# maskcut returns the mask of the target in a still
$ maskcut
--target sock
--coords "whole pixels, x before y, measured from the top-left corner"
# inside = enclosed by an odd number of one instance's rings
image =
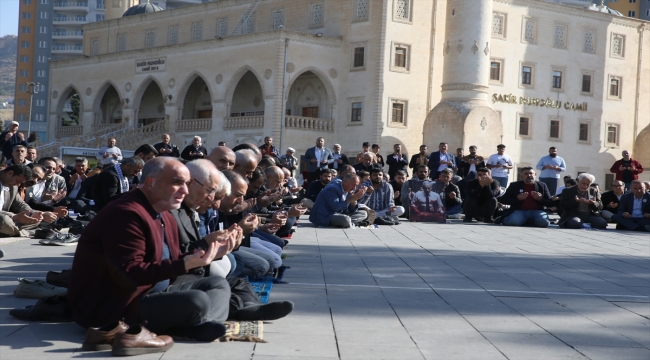
[[[212,321],[207,322],[182,329],[182,336],[190,338],[198,341],[207,342],[211,342],[217,339],[222,336],[226,334],[226,328],[224,324]]]
[[[275,320],[286,316],[293,311],[294,304],[290,301],[284,301],[280,302],[274,302],[266,304],[252,305],[243,308],[230,315],[229,318],[236,320],[246,320],[250,321],[261,320]]]

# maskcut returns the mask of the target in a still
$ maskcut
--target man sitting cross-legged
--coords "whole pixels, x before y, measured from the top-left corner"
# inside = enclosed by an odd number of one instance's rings
[[[38,211],[33,211],[21,198],[18,193],[18,185],[26,181],[31,180],[32,171],[27,165],[10,165],[0,172],[0,187],[9,189],[0,193],[0,237],[15,236],[29,236],[26,230],[35,229],[44,218],[42,212]],[[52,221],[57,219],[55,214]]]
[[[446,214],[449,218],[456,219],[461,219],[462,205],[463,201],[461,195],[459,187],[451,182],[452,181],[453,171],[448,168],[442,170],[439,175],[439,179],[437,180],[445,184],[444,192],[445,194],[445,204]]]
[[[634,231],[646,231],[650,232],[650,193],[645,192],[645,186],[641,180],[633,180],[631,183],[631,193],[621,196],[620,201],[620,207],[618,213],[611,217],[618,224],[617,229],[621,228]]]
[[[306,197],[300,202],[311,211],[317,198],[320,192],[331,182],[332,178],[331,169],[325,169],[321,170],[320,181],[313,181],[309,183],[306,195]]]
[[[550,207],[554,205],[549,190],[546,184],[535,180],[535,170],[531,167],[525,167],[521,169],[520,174],[523,180],[511,183],[508,187],[505,193],[500,199],[501,204],[511,205],[502,216],[502,221],[504,225],[511,226],[519,226],[530,225],[542,228],[548,227],[550,223],[547,213],[544,210],[544,206]]]
[[[601,212],[602,217],[609,222],[613,222],[612,216],[618,213],[619,206],[621,197],[625,194],[625,186],[623,182],[619,180],[614,180],[611,184],[613,190],[605,192],[601,195],[601,199],[603,204],[603,208]]]
[[[324,188],[318,196],[310,215],[309,221],[318,226],[327,226],[349,228],[354,224],[361,222],[367,218],[367,212],[360,211],[357,202],[366,192],[366,187],[362,186],[352,193],[352,192],[359,184],[359,177],[355,174],[346,174],[341,181],[332,182]]]
[[[480,167],[477,171],[477,178],[467,183],[467,196],[465,199],[463,208],[465,216],[463,222],[472,222],[473,218],[482,218],[487,223],[494,223],[493,214],[497,207],[498,203],[496,198],[500,191],[500,185],[498,181],[492,178],[490,169]]]
[[[602,210],[602,203],[599,191],[589,186],[596,180],[593,175],[586,173],[581,173],[577,179],[577,186],[567,188],[561,193],[560,204],[564,210],[558,223],[558,226],[573,229],[580,229],[584,223],[589,223],[592,228],[603,229],[607,228],[607,221],[599,216],[598,211]]]
[[[371,187],[372,191],[365,203],[368,207],[376,212],[376,218],[374,223],[380,225],[394,225],[399,224],[398,217],[404,214],[404,207],[395,205],[393,189],[392,186],[383,180],[383,172],[380,168],[375,168],[370,170]]]

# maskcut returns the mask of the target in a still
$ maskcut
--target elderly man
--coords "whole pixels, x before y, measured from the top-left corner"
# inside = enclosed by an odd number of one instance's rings
[[[32,184],[25,191],[25,203],[34,210],[42,211],[44,215],[45,220],[53,220],[52,221],[57,219],[49,216],[45,216],[45,212],[50,212],[60,218],[67,216],[68,212],[66,206],[61,206],[60,202],[54,205],[50,205],[51,201],[46,204],[42,203],[42,196],[44,192],[46,184],[45,181],[45,169],[40,164],[33,164],[32,173],[32,181],[28,181],[23,185]]]
[[[600,193],[595,189],[589,186],[596,180],[593,175],[586,173],[581,173],[577,179],[577,186],[571,187],[564,190],[561,195],[560,204],[564,210],[558,223],[560,227],[572,229],[580,229],[584,224],[589,223],[591,228],[604,229],[607,227],[607,221],[599,216],[598,212],[602,209],[602,203]]]
[[[119,163],[123,158],[121,151],[116,145],[116,138],[112,137],[107,140],[107,145],[101,148],[97,154],[97,158],[102,165],[105,166],[113,164]]]
[[[25,237],[29,236],[28,230],[35,229],[44,218],[42,213],[38,211],[33,211],[20,197],[18,193],[18,185],[30,180],[32,175],[32,170],[25,165],[10,165],[0,172],[0,185],[8,190],[3,190],[0,199],[0,237],[15,236],[21,236]],[[55,215],[54,220],[57,220]]]
[[[491,175],[491,171],[486,168],[479,168],[477,171],[477,178],[467,183],[467,196],[465,199],[463,208],[465,216],[462,222],[472,222],[474,218],[482,218],[485,223],[494,223],[493,215],[498,205],[497,197],[500,193],[500,189],[499,182],[494,179]]]
[[[258,158],[252,150],[244,149],[235,152],[236,158],[235,165],[233,169],[235,172],[246,178],[251,179],[259,161]]]
[[[639,180],[633,180],[631,183],[631,193],[622,195],[620,199],[620,207],[618,213],[612,216],[612,219],[618,224],[617,229],[621,228],[626,230],[637,231],[643,231],[650,232],[650,193],[645,193],[645,186],[643,182]]]
[[[399,224],[398,217],[404,214],[404,208],[401,206],[395,206],[393,187],[383,180],[383,170],[376,168],[378,169],[371,169],[370,176],[372,192],[364,204],[376,212],[376,218],[374,223],[380,225],[395,225]]]
[[[161,143],[154,144],[154,148],[158,151],[159,155],[157,156],[164,156],[173,157],[177,158],[180,157],[180,152],[177,146],[171,143],[169,134],[163,134],[161,138]]]
[[[234,152],[229,148],[225,146],[217,146],[209,153],[208,158],[220,171],[227,170],[233,170],[236,160],[236,156]]]
[[[7,165],[16,164],[21,164],[26,165],[32,163],[32,161],[28,160],[27,157],[27,148],[23,145],[15,145],[12,153],[13,157],[12,159],[7,160]]]
[[[142,171],[145,162],[140,157],[131,157],[123,160],[121,164],[116,164],[113,166],[105,169],[98,175],[94,182],[92,192],[96,207],[97,213],[101,210],[110,202],[114,200],[130,190],[129,179]]]
[[[439,151],[433,152],[429,155],[428,165],[430,169],[431,173],[431,179],[438,179],[440,173],[443,169],[450,168],[455,171],[456,167],[455,159],[454,155],[448,152],[448,144],[442,141],[439,145]]]
[[[200,136],[194,136],[191,144],[185,147],[181,154],[181,158],[185,160],[190,161],[198,159],[204,159],[207,155],[207,150],[202,144],[202,140]]]
[[[411,194],[410,209],[409,211],[410,215],[410,220],[414,221],[423,221],[438,217],[438,214],[443,214],[444,219],[444,205],[441,198],[437,193],[432,191],[433,187],[433,183],[429,181],[424,181],[420,190]]]
[[[612,190],[602,193],[601,198],[603,204],[603,208],[601,212],[602,217],[609,222],[613,222],[612,216],[618,213],[619,206],[621,197],[626,193],[625,186],[623,182],[618,180],[614,180],[611,184]]]
[[[324,138],[320,137],[316,139],[316,146],[308,149],[304,156],[304,160],[309,164],[307,169],[308,175],[307,182],[316,181],[319,177],[321,171],[328,168],[334,161],[331,150],[325,147],[325,142]]]
[[[295,152],[295,149],[291,147],[288,147],[284,156],[283,154],[279,159],[281,166],[289,171],[292,178],[294,176],[294,172],[297,168],[298,164],[298,159],[294,156]]]
[[[542,183],[546,184],[551,194],[555,194],[560,176],[561,172],[566,172],[566,165],[564,159],[558,156],[556,147],[549,147],[549,155],[542,157],[537,164],[536,168],[541,171],[539,179]]]
[[[362,171],[370,172],[372,168],[373,169],[381,169],[381,166],[377,163],[373,162],[374,158],[372,153],[369,152],[364,154],[362,158],[362,162],[353,165],[357,174]]]
[[[329,166],[330,169],[338,170],[342,165],[345,165],[350,163],[348,158],[346,154],[342,153],[342,148],[340,144],[334,144],[332,148],[332,155],[334,159],[334,161]]]
[[[264,144],[262,144],[259,148],[263,155],[268,155],[276,158],[280,156],[279,151],[273,144],[273,138],[267,135],[264,139]]]
[[[519,226],[530,225],[541,228],[549,227],[550,221],[544,207],[550,207],[554,206],[550,191],[545,183],[535,180],[535,170],[530,167],[522,167],[520,174],[523,180],[511,183],[504,195],[500,197],[500,203],[511,206],[502,216],[502,221],[504,225],[511,226]]]
[[[25,134],[18,132],[19,123],[15,121],[11,121],[8,126],[8,130],[1,133],[0,136],[0,147],[2,150],[2,155],[8,160],[12,158],[13,149],[17,145],[21,145],[26,146],[28,145],[25,139]]]
[[[623,150],[622,154],[622,158],[614,163],[610,170],[610,172],[615,174],[615,180],[619,180],[624,182],[627,189],[631,189],[631,182],[638,179],[638,175],[644,171],[642,164],[636,160],[631,158],[630,152],[627,150]]]
[[[394,144],[394,153],[386,157],[386,163],[389,166],[388,173],[391,179],[394,178],[396,172],[400,170],[406,172],[408,177],[408,170],[407,172],[409,162],[406,155],[402,153],[402,148],[401,144]]]
[[[338,182],[333,182],[326,186],[319,194],[308,219],[317,226],[326,226],[348,228],[366,219],[368,212],[359,211],[359,207],[357,201],[365,194],[366,190],[365,186],[358,187],[359,183],[359,177],[355,174],[346,174],[342,181]]]

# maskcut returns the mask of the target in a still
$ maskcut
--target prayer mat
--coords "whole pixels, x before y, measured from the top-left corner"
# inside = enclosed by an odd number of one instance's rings
[[[228,342],[232,341],[253,342],[267,343],[267,341],[263,339],[263,321],[225,321],[226,331],[226,335],[225,335],[216,340],[216,342]]]
[[[266,279],[271,277],[266,277],[260,279],[250,280],[251,285],[253,286],[254,290],[258,297],[260,301],[264,304],[268,303],[270,293],[272,289],[273,283],[272,279]]]

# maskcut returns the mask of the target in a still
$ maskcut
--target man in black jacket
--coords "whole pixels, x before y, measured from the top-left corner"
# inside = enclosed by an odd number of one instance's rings
[[[621,197],[625,194],[625,186],[623,182],[618,180],[614,180],[611,184],[613,190],[602,193],[601,198],[603,204],[603,208],[601,212],[602,217],[609,222],[613,222],[612,216],[618,213],[619,206]]]
[[[323,189],[326,186],[331,182],[332,178],[332,172],[328,169],[324,170],[321,170],[320,181],[316,181],[310,182],[306,193],[306,197],[300,203],[306,207],[310,210],[313,208],[315,202],[318,195]]]
[[[354,165],[353,166],[356,172],[358,173],[361,171],[365,171],[369,172],[371,170],[369,169],[377,168],[381,169],[381,167],[378,163],[374,163],[372,162],[373,158],[371,154],[367,153],[363,155],[363,161]]]
[[[465,217],[464,222],[472,222],[473,218],[483,218],[484,222],[489,223],[494,223],[493,214],[497,207],[498,203],[496,197],[500,191],[500,187],[499,182],[491,177],[491,170],[484,168],[477,169],[477,178],[467,183],[467,196],[464,202],[464,208]]]
[[[129,178],[141,172],[145,162],[139,157],[124,158],[122,163],[114,165],[104,169],[97,177],[93,186],[93,198],[95,202],[97,212],[104,208],[109,202],[129,191]]]
[[[509,226],[523,226],[528,224],[542,228],[548,227],[550,223],[547,213],[544,210],[544,206],[550,207],[554,205],[550,193],[546,184],[535,180],[535,170],[531,167],[525,167],[521,169],[520,174],[523,180],[511,183],[508,187],[505,193],[500,199],[501,204],[510,205],[510,209],[506,210],[503,216],[503,224]]]
[[[8,160],[12,159],[13,155],[13,149],[16,145],[20,145],[27,146],[25,139],[25,134],[18,132],[19,123],[15,121],[11,121],[8,126],[8,130],[0,134],[0,147],[2,151],[2,155]]]
[[[180,157],[180,151],[177,146],[170,142],[170,136],[167,134],[163,134],[160,143],[155,144],[154,147],[157,151],[159,155],[158,156]]]
[[[328,165],[329,168],[332,169],[338,170],[340,168],[344,165],[349,164],[349,160],[346,154],[342,153],[341,154],[342,149],[340,144],[334,144],[332,148],[332,157],[334,158],[334,162]]]
[[[401,149],[401,144],[394,144],[394,153],[386,157],[386,163],[389,167],[388,174],[392,180],[393,179],[397,171],[401,170],[407,173],[408,178],[408,170],[407,172],[408,160],[406,155],[402,154]]]

